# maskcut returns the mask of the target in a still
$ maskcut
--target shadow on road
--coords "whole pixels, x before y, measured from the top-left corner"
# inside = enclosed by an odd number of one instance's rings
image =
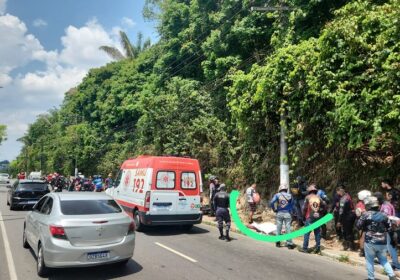
[[[132,259],[124,266],[117,264],[101,265],[101,266],[81,268],[65,268],[51,269],[49,273],[49,279],[56,280],[68,280],[72,279],[76,280],[81,279],[112,279],[130,275],[140,272],[144,268],[136,261]],[[36,258],[35,254],[31,248],[29,250],[32,255],[33,261],[36,262]]]
[[[194,226],[191,230],[186,230],[179,226],[155,226],[153,227],[148,227],[143,230],[143,234],[150,236],[167,236],[174,235],[187,234],[191,235],[200,234],[204,234],[209,232],[208,230]]]
[[[105,265],[96,267],[82,268],[74,268],[56,269],[52,269],[49,276],[49,279],[56,280],[67,279],[65,280],[76,279],[113,279],[130,275],[140,272],[143,268],[141,265],[132,259],[125,266],[117,265],[119,264]]]

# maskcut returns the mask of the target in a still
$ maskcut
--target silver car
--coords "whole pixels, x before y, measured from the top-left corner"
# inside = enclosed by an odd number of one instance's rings
[[[32,248],[37,257],[37,272],[40,277],[48,274],[49,268],[93,266],[112,263],[126,264],[133,255],[135,244],[135,226],[132,220],[111,197],[103,193],[49,193],[40,200],[27,215],[24,223],[23,240],[23,248]]]
[[[0,173],[0,184],[9,184],[10,182],[10,178],[9,174],[5,173]]]

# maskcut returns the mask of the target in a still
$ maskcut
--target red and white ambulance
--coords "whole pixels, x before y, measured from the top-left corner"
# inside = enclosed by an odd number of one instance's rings
[[[105,191],[116,200],[135,221],[137,230],[141,230],[143,226],[162,225],[182,225],[189,230],[195,224],[201,223],[202,217],[200,197],[202,190],[202,185],[201,172],[198,160],[189,158],[160,156],[141,156],[125,161],[122,165],[113,187]]]

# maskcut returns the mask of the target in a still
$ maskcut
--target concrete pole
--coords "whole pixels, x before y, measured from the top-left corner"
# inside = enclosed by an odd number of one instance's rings
[[[288,148],[286,136],[287,128],[286,116],[284,111],[282,111],[280,115],[280,185],[285,185],[289,187],[289,174],[288,155]]]

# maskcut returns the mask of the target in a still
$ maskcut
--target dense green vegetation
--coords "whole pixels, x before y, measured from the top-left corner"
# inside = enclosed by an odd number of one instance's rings
[[[279,115],[285,111],[288,123],[289,158],[292,175],[302,174],[324,186],[332,186],[339,180],[345,180],[355,189],[370,187],[383,177],[399,178],[400,158],[400,0],[377,1],[291,0],[281,1],[292,10],[263,13],[250,11],[251,5],[260,6],[266,1],[202,0],[147,0],[144,15],[158,23],[159,42],[142,51],[132,58],[121,60],[91,71],[78,87],[67,92],[61,108],[38,117],[22,140],[25,144],[18,159],[13,163],[14,168],[40,169],[41,162],[45,171],[55,170],[72,175],[76,157],[79,169],[86,174],[105,173],[116,169],[124,159],[140,154],[173,155],[189,155],[200,159],[204,174],[217,173],[230,184],[240,184],[256,181],[267,191],[279,182]]]
[[[6,131],[7,127],[4,125],[0,125],[0,146],[1,144],[5,139],[6,141],[6,134],[7,136]]]

